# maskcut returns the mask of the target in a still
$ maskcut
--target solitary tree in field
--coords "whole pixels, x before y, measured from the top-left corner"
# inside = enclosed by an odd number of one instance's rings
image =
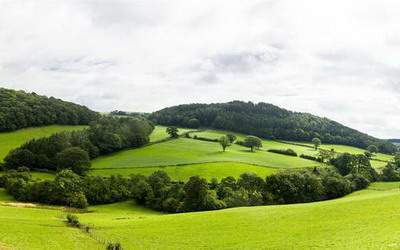
[[[170,136],[172,138],[178,138],[179,136],[178,132],[179,132],[178,128],[174,126],[170,126],[172,127],[168,127],[166,130],[166,131]]]
[[[378,151],[378,150],[377,146],[373,145],[369,145],[367,148],[367,152],[368,151],[372,154],[379,152]]]
[[[317,150],[321,144],[322,143],[320,139],[318,138],[314,138],[312,141],[313,144],[315,148],[315,150]]]
[[[220,136],[219,142],[224,152],[225,152],[226,148],[231,145],[231,143],[228,137],[226,136],[222,136],[221,138]]]
[[[228,134],[225,136],[229,139],[230,143],[234,143],[237,138],[236,137],[234,134]]]
[[[251,148],[251,150],[253,153],[255,148],[259,149],[258,148],[262,147],[262,143],[261,139],[255,136],[247,136],[244,141],[244,146]]]

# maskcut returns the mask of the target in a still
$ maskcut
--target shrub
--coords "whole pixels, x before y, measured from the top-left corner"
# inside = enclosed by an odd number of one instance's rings
[[[281,154],[290,156],[294,156],[296,157],[298,156],[296,152],[294,150],[290,149],[282,150],[284,149],[269,149],[268,152]]]
[[[315,161],[317,162],[321,162],[321,159],[320,158],[308,155],[301,154],[300,157],[304,159]]]
[[[89,204],[88,203],[85,195],[81,192],[77,192],[69,195],[66,201],[66,205],[70,206],[71,207],[83,209],[88,207]]]
[[[66,217],[68,225],[70,225],[70,226],[79,228],[81,225],[77,216],[73,214],[67,214],[67,217]]]
[[[362,175],[360,174],[352,174],[348,176],[346,176],[347,179],[351,181],[352,189],[353,190],[355,191],[364,189],[368,187],[370,183],[370,181]]]
[[[116,243],[108,243],[107,248],[105,249],[110,250],[121,250],[123,249],[120,243],[118,242]]]

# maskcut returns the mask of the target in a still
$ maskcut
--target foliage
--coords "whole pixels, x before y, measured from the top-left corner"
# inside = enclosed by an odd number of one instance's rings
[[[89,169],[91,165],[90,160],[89,153],[79,147],[70,147],[65,149],[56,155],[57,167],[58,170],[66,169],[70,169],[74,172],[81,175],[85,174]]]
[[[250,148],[253,153],[255,148],[260,149],[258,148],[262,147],[262,143],[261,139],[255,136],[247,136],[244,141],[243,145]]]
[[[54,124],[77,125],[86,125],[99,118],[99,114],[90,110],[86,107],[57,99],[53,97],[48,98],[48,97],[38,95],[35,93],[27,93],[23,91],[18,91],[2,88],[0,88],[0,132],[5,131],[13,131],[22,128]]]
[[[221,138],[220,136],[219,142],[224,152],[225,152],[226,148],[230,146],[231,144],[231,143],[228,137],[226,136],[222,136]]]
[[[268,152],[276,153],[290,156],[293,156],[297,157],[298,156],[296,152],[294,150],[290,149],[285,149],[287,150],[281,149],[269,149]]]
[[[315,149],[317,150],[322,143],[320,139],[318,138],[313,138],[312,141],[313,144]]]
[[[230,143],[234,143],[235,142],[237,138],[236,135],[232,134],[233,133],[229,133],[226,135],[230,142]]]
[[[387,153],[392,153],[396,151],[396,147],[390,142],[378,139],[344,126],[331,120],[304,113],[291,112],[273,105],[264,103],[256,104],[249,102],[232,101],[234,102],[210,104],[194,104],[182,105],[166,108],[151,114],[148,118],[159,124],[169,126],[181,126],[186,127],[190,119],[195,118],[199,120],[201,126],[247,134],[251,134],[268,139],[277,139],[299,141],[310,141],[316,137],[320,138],[324,143],[349,145],[364,148],[372,144],[377,145],[380,152]]]
[[[170,136],[172,138],[178,138],[179,136],[178,132],[179,132],[178,128],[174,126],[170,126],[172,127],[168,127],[166,130],[166,131]]]
[[[378,153],[379,150],[377,146],[373,145],[369,145],[367,148],[367,152],[368,151],[373,154],[376,153]]]
[[[138,147],[148,143],[150,135],[154,127],[148,121],[131,118],[125,118],[103,117],[96,122],[92,123],[88,130],[57,133],[47,137],[31,140],[16,149],[11,151],[4,159],[6,168],[11,169],[15,169],[22,166],[28,167],[30,169],[45,169],[49,170],[72,169],[75,173],[84,174],[90,167],[90,158],[94,158],[98,156],[114,152],[125,148]]]
[[[81,225],[77,216],[73,214],[67,214],[66,218],[67,220],[68,225],[70,225],[70,226],[79,228],[80,226]]]

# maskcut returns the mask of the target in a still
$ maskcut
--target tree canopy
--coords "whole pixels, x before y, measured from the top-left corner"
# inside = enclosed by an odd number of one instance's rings
[[[87,125],[92,121],[99,119],[99,114],[83,106],[51,97],[40,96],[35,93],[27,93],[23,91],[18,91],[2,88],[0,88],[0,131],[12,131],[22,128],[55,124],[76,125]]]

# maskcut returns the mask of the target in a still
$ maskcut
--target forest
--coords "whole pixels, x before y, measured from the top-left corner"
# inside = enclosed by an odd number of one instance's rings
[[[8,89],[0,88],[0,132],[7,131],[12,131],[23,128],[56,124],[63,125],[87,125],[92,121],[99,119],[99,114],[91,110],[84,106],[60,100],[53,97],[47,97],[39,95],[35,93],[30,93]]]
[[[152,113],[148,118],[157,124],[196,128],[201,127],[206,127],[254,135],[268,139],[273,139],[297,141],[310,141],[314,138],[320,138],[324,143],[331,144],[340,144],[358,147],[366,149],[368,146],[373,145],[377,146],[380,152],[392,154],[396,151],[396,147],[391,143],[384,140],[378,139],[345,126],[329,119],[320,117],[306,113],[292,112],[267,103],[257,103],[237,101],[232,102],[209,104],[190,104],[174,106]]]

